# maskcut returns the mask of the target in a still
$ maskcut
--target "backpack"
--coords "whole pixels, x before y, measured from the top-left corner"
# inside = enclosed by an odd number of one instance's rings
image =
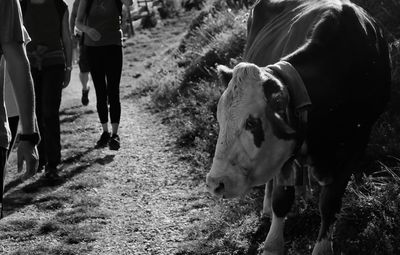
[[[56,9],[59,17],[60,29],[60,34],[62,30],[62,25],[63,19],[65,12],[67,9],[68,8],[66,4],[63,0],[54,0]],[[30,5],[30,0],[26,0],[21,0],[20,3],[22,14],[23,18],[27,10],[28,5],[28,1]]]

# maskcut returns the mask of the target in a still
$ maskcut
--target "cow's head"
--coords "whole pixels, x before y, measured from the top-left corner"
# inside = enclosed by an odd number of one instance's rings
[[[268,68],[261,68],[251,63],[240,63],[232,70],[223,66],[218,66],[218,71],[221,82],[225,83],[227,87],[219,101],[217,111],[217,117],[220,129],[211,171],[207,174],[207,187],[210,192],[216,195],[228,198],[243,194],[253,187],[265,183],[277,174],[290,155],[294,145],[293,137],[295,132],[286,122],[286,117],[288,105],[288,95],[281,82],[272,73]]]

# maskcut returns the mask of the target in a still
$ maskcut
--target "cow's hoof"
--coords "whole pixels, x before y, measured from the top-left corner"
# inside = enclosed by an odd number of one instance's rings
[[[334,253],[333,254],[332,242],[326,239],[324,239],[316,243],[313,250],[312,255],[333,255]]]

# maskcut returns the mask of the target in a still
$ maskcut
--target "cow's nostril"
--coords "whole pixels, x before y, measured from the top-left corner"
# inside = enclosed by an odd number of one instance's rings
[[[222,182],[221,181],[216,189],[215,187],[215,192],[216,194],[220,194],[223,193],[224,189],[224,183]]]

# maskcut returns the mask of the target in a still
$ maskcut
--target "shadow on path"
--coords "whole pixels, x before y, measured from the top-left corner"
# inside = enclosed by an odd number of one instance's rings
[[[20,188],[13,191],[5,196],[3,200],[4,212],[5,217],[12,214],[20,209],[38,202],[36,199],[40,194],[41,190],[46,189],[45,193],[48,193],[63,185],[75,176],[80,174],[94,164],[105,165],[112,162],[114,158],[114,155],[106,155],[103,157],[98,157],[83,163],[66,171],[65,170],[60,172],[60,178],[55,180],[46,178],[44,175],[37,180]],[[94,150],[94,148],[89,148],[89,149],[66,159],[62,162],[66,165],[79,161],[86,155]],[[19,178],[8,183],[5,187],[5,192],[13,188],[22,183],[22,182]]]
[[[94,110],[87,110],[80,112],[68,113],[60,114],[60,116],[65,115],[67,115],[67,117],[61,118],[60,123],[60,124],[73,122],[77,119],[83,115],[91,114],[95,112]]]

